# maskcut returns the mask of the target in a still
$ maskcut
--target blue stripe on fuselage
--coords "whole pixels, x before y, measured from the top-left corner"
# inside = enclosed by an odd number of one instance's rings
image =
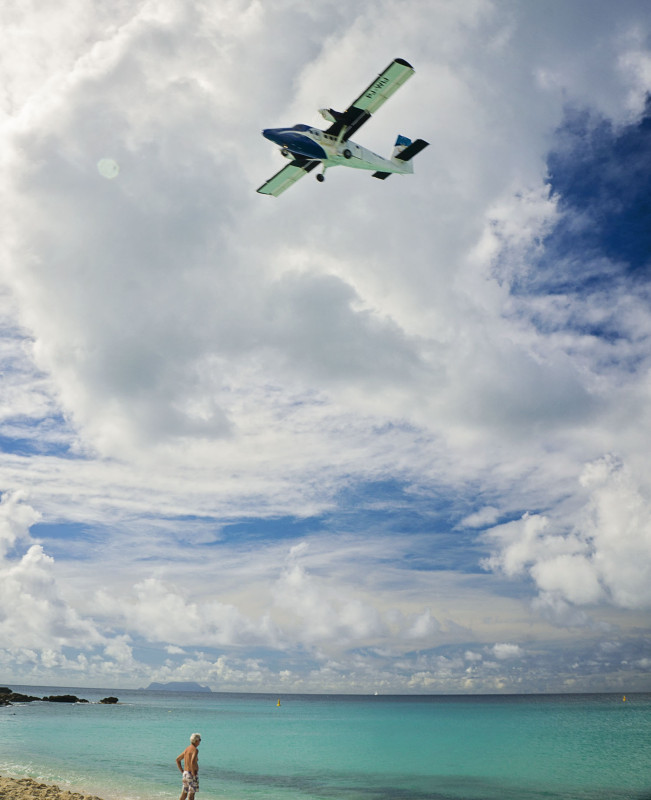
[[[262,131],[264,137],[277,144],[288,149],[291,153],[314,159],[326,159],[327,155],[324,149],[316,142],[311,138],[303,133],[290,129],[266,129]]]

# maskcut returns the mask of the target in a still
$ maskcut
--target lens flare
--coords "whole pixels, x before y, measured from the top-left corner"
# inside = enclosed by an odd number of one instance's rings
[[[119,173],[119,167],[116,161],[110,158],[102,158],[97,165],[98,171],[101,176],[107,179],[115,179]]]

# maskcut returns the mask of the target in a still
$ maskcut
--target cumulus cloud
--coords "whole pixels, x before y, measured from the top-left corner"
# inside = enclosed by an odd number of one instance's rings
[[[23,492],[10,492],[3,495],[0,501],[0,559],[4,559],[8,551],[12,550],[15,545],[29,539],[29,528],[40,519],[41,515],[27,503],[27,495]]]
[[[18,562],[3,563],[0,567],[2,581],[0,591],[0,631],[3,641],[9,643],[11,648],[59,649],[64,646],[89,647],[102,641],[102,637],[94,624],[82,616],[65,600],[53,574],[53,559],[46,554],[40,545],[32,545]]]
[[[175,645],[174,653],[184,652],[179,647],[195,646],[214,647],[223,645],[262,644],[274,644],[277,633],[267,619],[254,622],[232,605],[222,603],[214,599],[203,599],[200,603],[193,599],[193,593],[167,586],[156,578],[150,577],[136,584],[132,595],[116,599],[108,595],[106,590],[100,590],[95,598],[96,608],[120,623],[128,630],[153,642],[169,642]]]
[[[104,653],[108,658],[112,659],[119,664],[122,669],[127,669],[134,664],[133,649],[128,642],[128,637],[124,636],[120,636],[115,638],[106,645],[104,649]]]
[[[611,455],[586,465],[579,482],[589,491],[586,503],[575,515],[573,529],[567,533],[560,525],[541,515],[527,515],[521,520],[491,529],[485,536],[495,547],[495,553],[484,562],[487,569],[499,569],[510,577],[527,571],[544,597],[560,599],[560,609],[564,617],[565,601],[578,606],[595,604],[602,601],[626,608],[647,608],[651,602],[650,586],[651,570],[651,534],[649,502],[640,486],[627,468]],[[543,604],[549,609],[551,601],[547,599]]]
[[[275,605],[283,611],[289,628],[297,626],[301,640],[313,644],[318,643],[323,646],[332,641],[366,640],[382,634],[386,629],[376,608],[368,604],[349,589],[344,590],[312,575],[301,562],[300,557],[305,551],[306,547],[299,545],[291,550],[285,570],[272,589]]]
[[[628,608],[648,607],[651,601],[651,506],[646,489],[626,466],[608,456],[587,466],[580,481],[590,492],[590,499],[582,525],[582,535],[592,542],[594,550],[593,559],[595,570],[615,603]]]
[[[501,661],[516,658],[521,658],[523,654],[522,648],[518,644],[501,643],[493,645],[492,652],[494,657]]]
[[[432,615],[431,610],[427,609],[421,614],[416,616],[410,628],[407,630],[406,635],[408,638],[421,639],[427,639],[440,630],[440,623]]]

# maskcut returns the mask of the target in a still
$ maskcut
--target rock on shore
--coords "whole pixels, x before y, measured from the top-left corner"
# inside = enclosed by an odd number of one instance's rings
[[[64,790],[57,786],[41,783],[29,778],[16,779],[4,777],[0,777],[0,799],[5,800],[101,800],[97,797]]]

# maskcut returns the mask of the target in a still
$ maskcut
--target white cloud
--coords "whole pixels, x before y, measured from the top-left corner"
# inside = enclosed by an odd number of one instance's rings
[[[133,656],[133,649],[128,643],[128,637],[117,637],[111,641],[105,646],[104,651],[105,655],[119,664],[123,668],[128,668],[133,665],[134,661]]]
[[[367,603],[349,588],[312,576],[299,559],[305,549],[299,546],[292,549],[286,568],[272,590],[275,605],[283,612],[286,628],[295,630],[301,640],[307,643],[325,646],[331,642],[362,641],[382,635],[386,629],[376,608]]]
[[[593,543],[593,556],[594,568],[615,603],[628,608],[648,607],[651,602],[651,506],[646,484],[641,484],[631,470],[607,457],[594,464],[588,466],[582,477],[582,483],[592,492],[582,525],[582,534]]]
[[[417,616],[413,621],[413,623],[405,635],[409,638],[420,639],[430,638],[440,630],[440,624],[432,615],[430,609],[426,609],[423,613]]]
[[[571,555],[565,554],[534,564],[531,568],[531,574],[542,591],[551,593],[560,592],[571,602],[579,605],[595,603],[601,599],[602,592],[598,577],[589,561],[582,555]]]
[[[0,559],[4,558],[8,551],[24,540],[29,540],[29,528],[40,519],[41,515],[26,502],[27,498],[24,492],[4,493],[0,501]]]
[[[195,646],[214,647],[222,645],[255,644],[275,644],[275,632],[266,619],[254,623],[232,605],[204,598],[200,603],[196,601],[194,591],[187,592],[165,586],[160,580],[150,577],[135,585],[133,595],[119,598],[111,597],[102,589],[96,598],[97,607],[131,631],[153,642],[169,642],[179,646]]]
[[[492,651],[494,657],[501,661],[509,659],[520,658],[523,656],[523,650],[519,645],[507,643],[498,643],[493,646]]]
[[[485,566],[490,569],[501,569],[508,577],[517,576],[523,572],[527,564],[538,557],[538,553],[543,552],[547,553],[549,544],[543,536],[549,525],[549,519],[538,515],[525,514],[522,519],[492,528],[486,533],[485,538],[498,543],[497,554],[492,556],[485,562]],[[554,543],[556,547],[564,547],[563,539],[557,538]]]
[[[467,527],[474,528],[482,528],[494,524],[500,515],[499,509],[492,506],[486,506],[469,515],[462,520],[460,524]]]
[[[92,622],[86,619],[66,602],[53,574],[53,559],[45,553],[40,545],[31,545],[20,561],[0,563],[0,633],[4,642],[9,643],[12,649],[41,648],[58,650],[63,646],[90,647],[102,641],[102,636]]]
[[[625,608],[647,608],[651,602],[651,510],[646,493],[628,469],[615,459],[609,456],[586,465],[579,482],[589,491],[585,503],[573,516],[573,530],[568,533],[562,531],[563,524],[553,525],[548,517],[526,515],[522,520],[494,528],[486,533],[486,539],[494,544],[495,553],[484,562],[487,569],[499,569],[509,576],[515,576],[527,571],[543,594],[549,598],[555,596],[574,605],[592,605],[604,600]]]

